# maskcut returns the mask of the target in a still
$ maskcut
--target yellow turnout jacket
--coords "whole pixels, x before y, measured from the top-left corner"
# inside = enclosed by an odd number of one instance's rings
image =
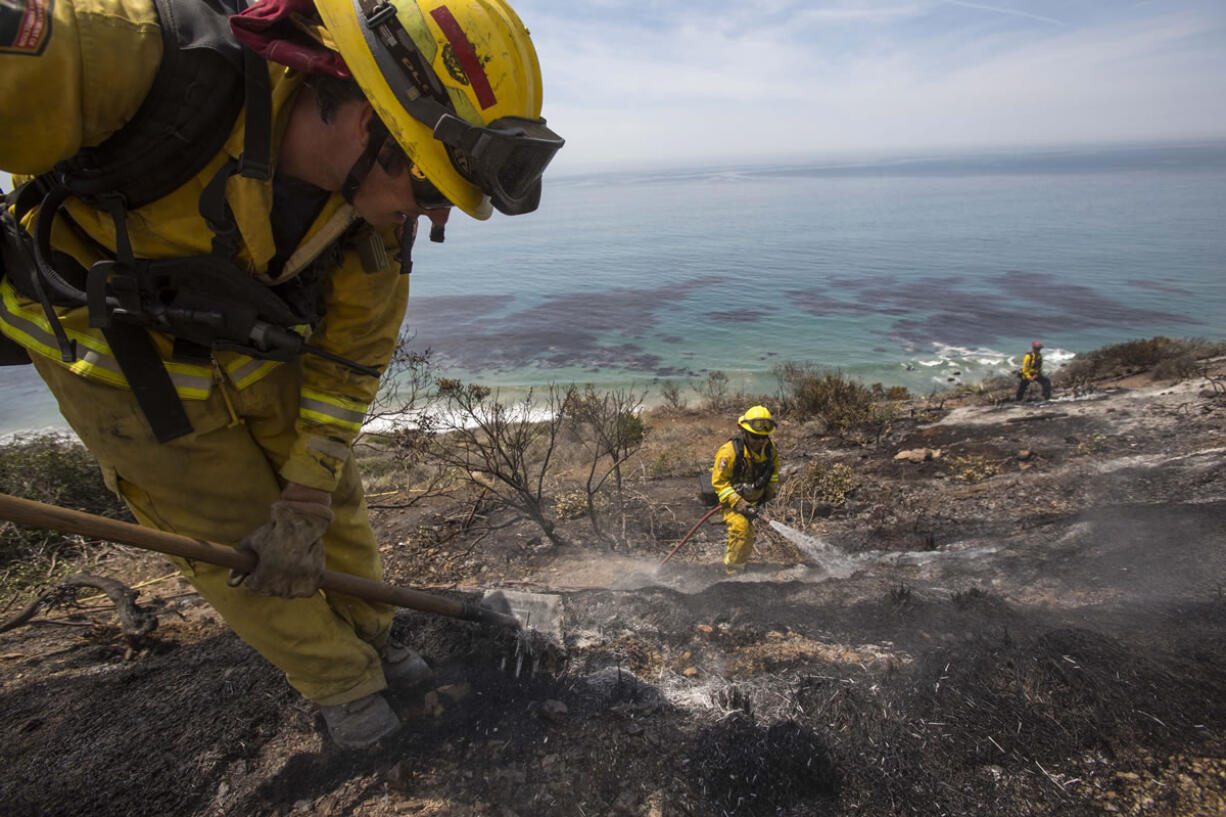
[[[15,184],[101,142],[131,119],[152,85],[164,48],[152,0],[28,0],[21,36],[0,45],[0,168],[15,174]],[[395,233],[366,227],[347,234],[336,264],[326,271],[322,285],[324,316],[310,336],[311,344],[350,360],[382,369],[395,349],[408,297],[408,277],[400,274]],[[378,386],[378,380],[310,354],[301,358],[303,372],[294,452],[279,472],[284,479],[329,491],[336,487],[340,467]],[[198,175],[164,198],[128,213],[128,229],[136,258],[158,259],[208,254],[214,236],[197,209],[200,193],[222,165],[243,151],[244,117],[240,115],[225,146]],[[232,175],[225,192],[242,239],[235,263],[264,284],[273,283],[266,273],[275,251],[271,221],[273,183]],[[181,400],[204,400],[222,374],[241,389],[265,377],[282,363],[215,351],[209,364],[173,360],[171,337],[150,333]],[[88,267],[115,248],[115,228],[109,215],[71,198],[55,225],[51,245]],[[34,354],[59,362],[59,351],[44,311],[5,281],[0,288],[0,330]],[[58,308],[64,330],[77,343],[78,360],[66,366],[78,375],[123,388],[129,387],[100,331],[89,327],[86,308]],[[358,218],[339,192],[331,196],[275,280],[279,284],[292,278],[332,246]],[[272,91],[273,163],[302,76],[269,62]],[[383,253],[368,251],[375,242],[382,244]],[[358,245],[367,245],[365,267]],[[33,211],[24,223],[31,230]]]
[[[1032,380],[1042,372],[1042,355],[1038,352],[1032,352],[1025,355],[1022,362],[1022,374],[1024,378]]]
[[[718,449],[712,471],[712,485],[721,504],[732,508],[741,498],[751,504],[774,494],[778,484],[780,461],[777,446],[763,446],[761,454],[755,454],[747,444],[743,447],[746,466],[741,478],[747,481],[751,472],[766,462],[768,456],[773,454],[770,466],[770,475],[768,483],[760,489],[751,491],[746,495],[740,494],[734,481],[734,473],[736,457],[736,447],[732,439]]]

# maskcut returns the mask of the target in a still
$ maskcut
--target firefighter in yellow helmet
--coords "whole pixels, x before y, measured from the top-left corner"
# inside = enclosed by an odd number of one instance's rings
[[[259,565],[245,578],[200,563],[177,562],[183,573],[244,640],[285,673],[290,685],[321,708],[332,739],[346,749],[369,745],[400,727],[382,689],[429,679],[427,663],[391,637],[392,607],[316,589],[323,568],[379,580],[382,569],[351,447],[395,347],[408,299],[409,251],[422,215],[438,241],[453,206],[478,219],[531,212],[539,204],[542,172],[563,141],[541,119],[542,82],[529,32],[503,0],[267,0],[251,5],[235,0],[17,0],[0,4],[0,165],[19,187],[5,198],[1,211],[0,360],[31,362],[54,393],[64,416],[99,461],[107,482],[142,524],[254,551]]]
[[[741,431],[717,450],[711,481],[717,497],[723,508],[722,514],[727,528],[727,544],[723,564],[728,575],[735,575],[744,571],[753,550],[754,532],[751,520],[758,516],[757,509],[774,497],[778,486],[780,458],[770,436],[776,425],[768,409],[759,405],[750,408],[736,421]]]

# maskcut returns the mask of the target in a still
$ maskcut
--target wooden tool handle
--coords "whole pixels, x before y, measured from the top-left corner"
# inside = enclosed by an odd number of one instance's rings
[[[189,537],[0,493],[0,518],[19,524],[56,530],[119,543],[245,572],[253,570],[257,560],[254,555]],[[411,589],[398,587],[360,577],[324,570],[320,584],[321,589],[339,592],[367,600],[469,620],[500,624],[517,628],[521,625],[515,617],[468,602],[455,600]]]

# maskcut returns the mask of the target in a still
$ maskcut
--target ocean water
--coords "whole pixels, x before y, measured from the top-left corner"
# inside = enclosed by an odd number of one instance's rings
[[[406,324],[418,349],[430,348],[441,374],[515,391],[558,381],[655,390],[664,381],[699,385],[713,370],[727,374],[731,387],[773,393],[772,368],[784,361],[811,362],[864,380],[926,393],[1016,368],[1033,339],[1043,339],[1049,367],[1102,345],[1155,335],[1226,338],[1226,143],[860,162],[771,164],[577,175],[547,179],[541,210],[529,216],[478,222],[456,215],[442,245],[418,241]],[[57,425],[54,403],[28,367],[0,368],[0,433]]]

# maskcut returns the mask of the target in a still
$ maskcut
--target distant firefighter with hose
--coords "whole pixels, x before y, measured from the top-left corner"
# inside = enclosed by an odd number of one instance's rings
[[[760,507],[774,497],[778,486],[780,462],[778,452],[770,437],[776,426],[769,410],[762,405],[750,407],[737,421],[742,432],[722,445],[716,453],[711,482],[723,510],[723,518],[727,527],[727,546],[723,563],[727,575],[737,575],[744,571],[753,550],[754,532],[751,520],[758,517]]]

